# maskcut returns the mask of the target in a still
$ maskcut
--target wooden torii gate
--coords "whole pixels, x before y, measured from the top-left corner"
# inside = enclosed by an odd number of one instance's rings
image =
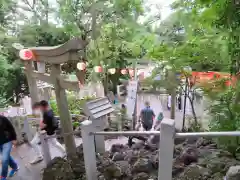
[[[25,66],[25,71],[29,87],[30,95],[33,103],[39,101],[37,85],[37,80],[43,81],[53,85],[55,90],[57,104],[60,115],[60,120],[63,131],[64,140],[66,147],[67,154],[76,153],[76,147],[73,135],[71,133],[73,129],[72,124],[70,113],[68,107],[67,97],[65,91],[67,89],[75,91],[79,91],[79,81],[71,81],[66,78],[66,76],[61,75],[61,64],[67,62],[71,60],[75,61],[79,61],[78,51],[84,49],[87,43],[81,39],[77,38],[73,38],[64,44],[58,46],[48,47],[36,47],[24,48],[22,45],[18,44],[13,45],[14,48],[19,51],[19,55],[23,62]],[[50,64],[50,74],[46,73],[45,68],[46,63]],[[37,63],[37,69],[34,68],[34,61],[38,62]]]

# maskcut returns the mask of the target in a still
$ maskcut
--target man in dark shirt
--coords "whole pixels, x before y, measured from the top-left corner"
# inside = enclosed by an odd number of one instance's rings
[[[149,102],[145,102],[145,108],[141,110],[140,115],[140,120],[144,129],[147,131],[151,130],[153,125],[153,120],[154,122],[155,115],[153,111],[150,107],[150,103]]]
[[[10,121],[4,116],[0,115],[0,151],[2,158],[2,165],[1,180],[6,180],[6,179],[8,175],[8,167],[9,165],[12,169],[10,172],[9,177],[12,177],[19,169],[18,165],[17,164],[14,160],[10,154],[13,145],[16,145],[16,142],[17,138],[15,130]]]
[[[55,117],[53,112],[52,109],[50,109],[48,102],[44,100],[41,101],[37,103],[37,108],[40,108],[42,116],[42,120],[40,120],[40,125],[39,123],[40,129],[41,130],[45,130],[48,136],[56,135],[55,134],[56,129],[57,131],[58,126],[58,122]],[[42,161],[43,157],[41,151],[41,150],[38,145],[37,145],[40,140],[39,138],[39,134],[36,134],[31,142],[32,145],[37,155],[37,157],[30,163],[33,164],[37,163],[41,161]],[[59,143],[55,137],[53,137],[48,139],[48,142],[55,147],[61,152],[64,157],[65,155],[65,148]]]
[[[52,109],[50,109],[48,102],[44,100],[42,100],[41,102],[40,100],[40,105],[43,116],[43,121],[40,122],[40,126],[41,130],[45,130],[46,131],[48,136],[50,136],[55,135],[56,131],[58,128],[58,122],[54,115],[54,113]],[[65,156],[65,148],[59,143],[55,137],[53,137],[48,139],[48,142],[58,149],[63,154],[61,155]]]

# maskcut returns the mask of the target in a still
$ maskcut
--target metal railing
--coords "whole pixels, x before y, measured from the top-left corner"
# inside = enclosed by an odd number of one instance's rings
[[[159,163],[158,176],[158,180],[172,180],[173,155],[174,149],[174,138],[201,137],[209,137],[232,136],[240,136],[240,131],[228,132],[202,132],[180,133],[176,133],[175,128],[175,121],[170,119],[164,119],[161,124],[161,131],[127,131],[109,132],[99,131],[92,121],[86,120],[81,124],[81,132],[83,145],[84,159],[87,180],[97,180],[97,172],[96,153],[101,153],[104,151],[100,148],[99,150],[97,144],[100,143],[105,144],[104,140],[100,138],[101,139],[96,139],[95,136],[103,136],[107,135],[109,136],[114,135],[123,136],[121,135],[127,136],[140,135],[146,136],[155,135],[159,135],[160,139],[159,148],[161,147],[161,151],[159,151]],[[44,159],[47,165],[51,161],[48,143],[46,143],[47,139],[53,137],[46,137],[46,132],[41,132],[41,138],[42,146],[44,154]],[[71,134],[76,134],[80,132],[72,132]]]

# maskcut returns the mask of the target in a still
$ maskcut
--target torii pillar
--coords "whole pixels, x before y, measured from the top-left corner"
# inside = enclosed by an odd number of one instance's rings
[[[37,86],[36,80],[40,80],[54,85],[57,103],[60,116],[61,128],[62,126],[64,140],[66,147],[67,155],[71,154],[76,153],[76,147],[73,134],[71,133],[73,130],[72,123],[72,119],[68,107],[67,97],[64,89],[79,91],[79,82],[66,79],[66,76],[61,75],[61,64],[70,61],[79,61],[78,51],[84,49],[87,43],[81,39],[75,38],[70,40],[64,44],[58,46],[48,47],[31,47],[26,49],[14,47],[19,50],[19,54],[23,61],[25,65],[25,70],[27,77],[30,90],[30,95],[34,102],[38,101]],[[45,73],[45,63],[50,64],[50,74]],[[38,66],[37,70],[34,69],[33,64],[34,61],[37,61]]]

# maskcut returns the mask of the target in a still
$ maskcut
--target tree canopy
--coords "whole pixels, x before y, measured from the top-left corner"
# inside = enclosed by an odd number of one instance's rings
[[[96,65],[103,65],[109,68],[113,67],[118,69],[130,66],[136,61],[142,58],[152,61],[167,61],[172,65],[180,69],[186,66],[191,66],[193,70],[200,71],[214,71],[229,72],[233,74],[237,73],[239,70],[238,56],[239,58],[239,15],[238,11],[239,3],[229,0],[210,1],[206,0],[176,0],[172,5],[173,13],[167,18],[161,20],[161,8],[157,7],[158,12],[152,16],[146,16],[151,11],[144,0],[124,0],[120,1],[110,0],[102,0],[98,1],[90,0],[65,0],[53,1],[45,0],[37,1],[23,0],[19,1],[15,0],[2,0],[0,6],[0,69],[1,79],[0,96],[5,99],[11,99],[13,103],[17,103],[21,95],[28,93],[28,89],[25,76],[22,71],[19,59],[12,48],[12,43],[17,42],[21,43],[25,46],[52,46],[64,43],[74,36],[79,36],[88,41],[89,44],[79,57],[80,61],[88,62],[86,79],[93,80],[95,76],[91,68]],[[104,81],[110,81],[116,85],[122,75],[118,72],[113,75],[106,74],[100,77]],[[77,75],[83,75],[76,68],[76,63],[63,64],[62,69],[67,73],[77,73]]]

